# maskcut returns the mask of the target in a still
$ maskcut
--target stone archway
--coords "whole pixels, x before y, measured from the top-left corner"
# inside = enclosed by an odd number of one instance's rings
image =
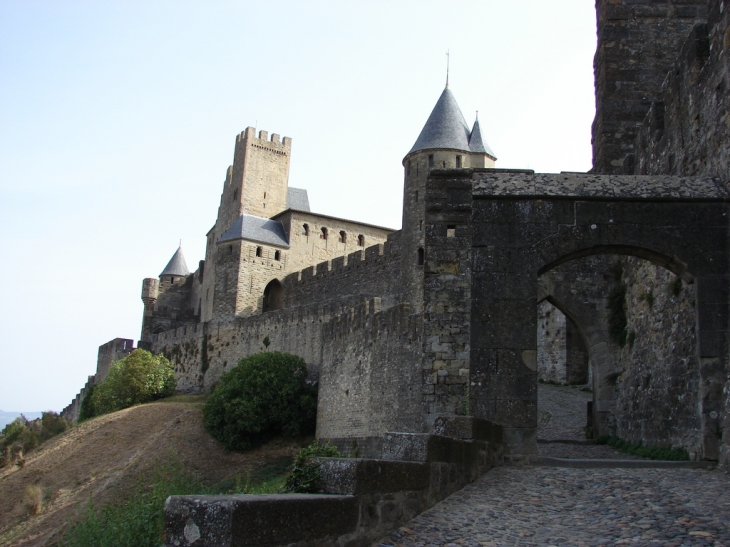
[[[504,426],[508,454],[519,458],[536,454],[537,397],[535,364],[539,276],[575,258],[597,254],[629,254],[654,261],[688,281],[694,280],[697,297],[697,352],[702,376],[700,391],[703,441],[699,456],[713,460],[718,456],[727,352],[728,304],[728,191],[712,180],[663,177],[609,177],[573,174],[539,175],[529,172],[478,170],[461,172],[444,170],[430,173],[426,194],[426,251],[427,257],[424,308],[431,322],[438,321],[425,356],[441,365],[446,360],[443,342],[462,334],[464,320],[468,321],[469,349],[470,412]],[[443,398],[436,396],[431,406],[437,411]],[[447,226],[455,227],[456,237],[448,237]],[[468,297],[468,309],[461,303]]]
[[[266,286],[264,290],[263,301],[263,307],[262,311],[265,312],[281,309],[284,307],[284,290],[281,282],[277,279],[272,279]]]

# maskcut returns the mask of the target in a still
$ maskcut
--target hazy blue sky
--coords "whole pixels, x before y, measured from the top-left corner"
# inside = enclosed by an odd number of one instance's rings
[[[478,109],[483,134],[498,158],[497,167],[529,168],[544,172],[585,171],[591,167],[590,128],[594,112],[592,60],[596,43],[594,3],[589,0],[373,1],[361,2],[279,1],[74,1],[0,0],[0,286],[5,294],[0,322],[0,410],[61,410],[94,371],[98,346],[116,337],[139,338],[142,310],[141,279],[158,276],[181,240],[191,270],[204,255],[205,233],[213,225],[227,166],[231,163],[235,136],[248,125],[293,138],[290,186],[307,188],[313,211],[400,228],[402,195],[402,159],[413,144],[444,86],[446,50],[451,49],[451,87],[469,124]]]

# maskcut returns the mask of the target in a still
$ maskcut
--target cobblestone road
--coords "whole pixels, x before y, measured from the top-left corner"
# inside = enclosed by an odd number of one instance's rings
[[[557,386],[546,384],[538,384],[538,404],[539,414],[538,437],[542,439],[567,439],[578,440],[585,439],[584,427],[586,426],[587,419],[586,402],[592,400],[592,393],[581,391],[578,387],[566,386]]]
[[[582,547],[647,546],[680,547],[699,546],[730,547],[730,477],[719,471],[695,470],[564,469],[540,467],[503,467],[494,469],[478,480],[408,523],[388,538],[382,539],[381,544],[399,547],[427,547],[578,546]]]
[[[681,469],[582,469],[539,467],[503,467],[493,469],[479,480],[448,498],[381,541],[381,545],[397,547],[547,547],[551,546],[600,547],[638,546],[686,547],[695,546],[730,547],[730,476],[720,471]],[[538,434],[541,439],[584,439],[585,403],[592,395],[576,388],[541,385],[538,391],[541,422]],[[607,446],[542,443],[538,445],[539,455],[569,458],[634,459]]]

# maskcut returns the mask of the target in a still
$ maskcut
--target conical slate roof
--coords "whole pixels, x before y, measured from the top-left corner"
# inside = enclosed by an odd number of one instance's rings
[[[469,142],[470,131],[466,122],[452,93],[447,86],[441,95],[414,145],[409,153],[429,149],[452,149],[466,151],[470,151]]]
[[[182,250],[181,246],[180,246],[160,275],[160,277],[167,275],[178,276],[186,276],[190,273],[187,266]]]
[[[495,159],[496,157],[486,142],[483,141],[481,134],[479,122],[477,118],[472,129],[469,140],[469,148],[471,152],[486,154]]]

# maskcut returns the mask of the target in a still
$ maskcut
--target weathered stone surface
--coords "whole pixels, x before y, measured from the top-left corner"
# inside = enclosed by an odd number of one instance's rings
[[[172,496],[165,502],[166,547],[186,547],[192,545],[199,547],[254,547],[326,540],[354,532],[358,522],[358,503],[354,497],[298,494],[270,495],[192,496]]]
[[[359,495],[377,492],[384,493],[428,489],[431,470],[427,464],[409,461],[396,461],[336,458],[322,458],[320,468],[322,476],[323,491],[328,494]]]

